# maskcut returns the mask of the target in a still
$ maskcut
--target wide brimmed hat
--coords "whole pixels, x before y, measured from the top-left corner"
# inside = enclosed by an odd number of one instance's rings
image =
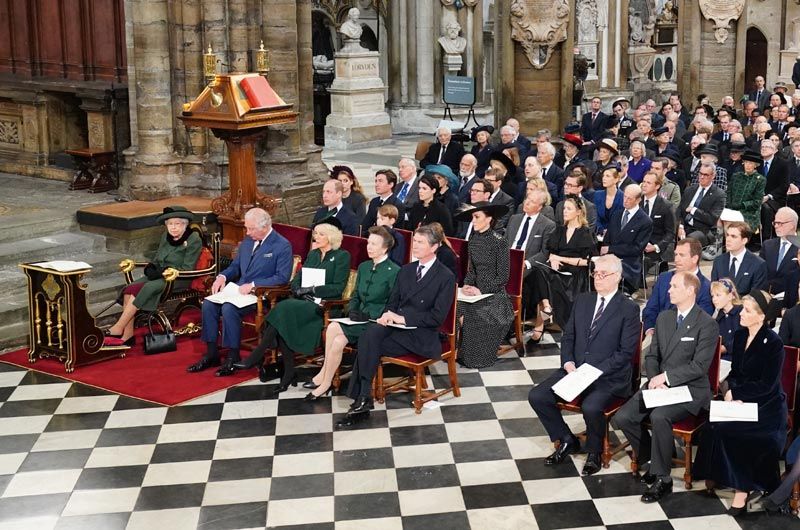
[[[566,126],[565,125],[564,132],[566,134],[574,134],[579,133],[579,132],[581,128],[580,124],[576,123],[571,123]]]
[[[628,107],[632,107],[630,106],[632,105],[630,100],[624,97],[619,97],[612,102],[612,108],[618,104],[619,103],[627,103]]]
[[[704,154],[711,155],[718,158],[719,157],[718,150],[716,145],[707,143],[700,146],[695,150],[694,154],[698,157]]]
[[[501,151],[494,151],[490,157],[490,161],[495,160],[500,161],[506,168],[508,174],[513,176],[516,172],[516,167],[514,163],[511,158],[506,155]]]
[[[446,178],[450,189],[457,189],[459,185],[459,180],[453,171],[449,166],[441,164],[436,165],[428,165],[425,169],[425,174],[431,176],[440,175]]]
[[[653,129],[652,133],[653,137],[656,137],[662,134],[670,132],[669,131],[669,130],[666,126],[663,126]]]
[[[157,224],[163,224],[166,220],[174,218],[180,218],[185,219],[191,222],[195,220],[195,217],[193,213],[184,207],[180,206],[168,206],[163,209],[163,213],[156,220]]]
[[[341,165],[334,165],[330,171],[330,178],[334,179],[338,177],[338,174],[343,173],[347,174],[352,181],[356,179],[355,175],[353,171],[349,166]]]
[[[668,149],[658,156],[666,158],[672,161],[677,165],[679,165],[683,162],[678,151],[674,149]]]
[[[329,216],[313,224],[312,230],[318,226],[324,224],[328,224],[335,227],[340,231],[344,230],[342,224],[340,220],[334,216]]]
[[[561,137],[564,141],[580,149],[583,145],[583,141],[581,137],[574,134],[566,133]]]
[[[487,132],[490,136],[495,130],[494,126],[488,125],[484,125],[477,127],[473,128],[471,132],[471,139],[473,142],[477,142],[477,134],[482,131]]]
[[[786,90],[787,88],[787,86],[785,82],[779,81],[774,84],[773,91],[780,89],[782,89]]]
[[[496,219],[508,213],[509,209],[508,205],[490,203],[485,201],[480,201],[466,207],[454,216],[454,220],[467,222],[471,221],[473,213],[481,211],[485,213],[488,216]]]
[[[760,166],[763,162],[763,157],[757,152],[753,150],[748,150],[742,155],[741,160],[744,161],[748,161],[756,163]]]
[[[617,142],[609,138],[605,138],[600,140],[598,144],[596,145],[596,149],[605,148],[611,151],[614,156],[617,156],[619,153],[618,146]]]

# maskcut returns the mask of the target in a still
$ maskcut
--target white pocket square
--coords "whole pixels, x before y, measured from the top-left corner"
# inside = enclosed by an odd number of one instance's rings
[[[543,236],[539,234],[537,234],[532,237],[536,238],[540,238]]]
[[[654,218],[657,219],[662,217],[662,215],[655,215]]]
[[[744,272],[743,275],[749,275],[749,272]]]
[[[692,341],[696,340],[692,337],[681,337],[681,339],[679,339],[683,342],[684,341],[689,342],[687,341]]]

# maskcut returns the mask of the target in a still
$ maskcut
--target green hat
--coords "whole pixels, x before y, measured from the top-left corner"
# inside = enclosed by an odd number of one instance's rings
[[[163,209],[163,213],[156,220],[157,224],[163,224],[166,220],[174,218],[182,218],[191,222],[195,220],[195,217],[193,213],[184,207],[180,206],[168,206]]]
[[[459,185],[459,178],[454,173],[452,169],[446,165],[441,164],[437,165],[429,165],[425,167],[425,174],[432,176],[439,175],[443,176],[447,180],[449,188],[453,189],[457,189]]]

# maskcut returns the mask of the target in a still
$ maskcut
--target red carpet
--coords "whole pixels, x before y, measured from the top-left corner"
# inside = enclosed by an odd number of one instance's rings
[[[26,348],[0,355],[0,361],[28,369],[45,373],[119,394],[168,406],[173,406],[238,384],[256,377],[255,370],[240,372],[228,377],[215,377],[215,368],[198,373],[188,373],[185,368],[199,359],[205,351],[205,344],[197,337],[177,337],[177,351],[147,356],[143,354],[143,337],[147,328],[137,329],[137,344],[128,351],[125,358],[109,360],[77,368],[70,374],[65,373],[62,363],[49,359],[39,360],[33,364],[28,363]]]

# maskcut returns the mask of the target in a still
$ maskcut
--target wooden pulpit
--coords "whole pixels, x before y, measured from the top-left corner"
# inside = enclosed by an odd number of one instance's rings
[[[229,158],[229,190],[212,201],[212,210],[216,213],[222,227],[221,254],[230,258],[245,234],[244,215],[251,207],[261,207],[273,215],[279,200],[261,193],[257,190],[255,157],[257,143],[266,133],[270,125],[293,123],[297,117],[290,104],[286,104],[269,86],[268,105],[252,107],[242,83],[261,74],[239,74],[217,75],[195,100],[185,105],[180,119],[188,126],[209,128],[216,137],[225,141]]]

